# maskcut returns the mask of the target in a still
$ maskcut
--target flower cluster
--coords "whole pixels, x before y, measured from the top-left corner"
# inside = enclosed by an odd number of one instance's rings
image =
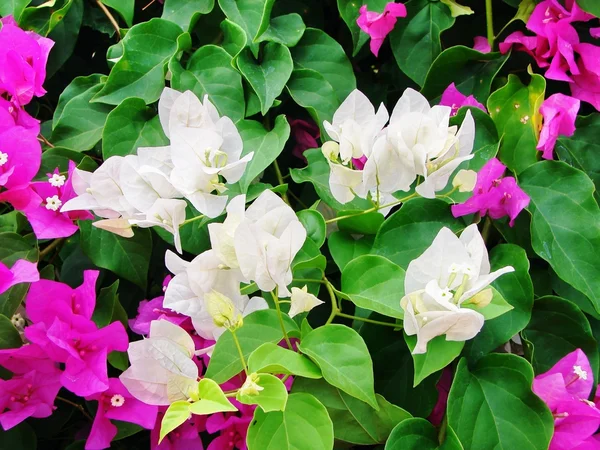
[[[165,133],[171,140],[171,145],[166,147],[139,148],[136,155],[110,157],[93,173],[80,170],[74,172],[73,189],[77,195],[61,207],[62,212],[85,210],[106,219],[93,223],[99,227],[130,238],[133,234],[132,225],[143,227],[161,227],[173,234],[177,251],[182,252],[178,229],[185,220],[186,198],[200,213],[213,218],[223,213],[228,197],[220,194],[226,191],[222,178],[229,183],[237,182],[243,174],[247,163],[252,159],[253,152],[241,157],[243,146],[242,140],[233,122],[227,116],[221,117],[207,96],[202,103],[191,91],[183,93],[167,88],[163,92],[159,104],[159,117]]]
[[[351,93],[334,114],[332,123],[325,122],[324,126],[333,141],[323,144],[323,152],[327,159],[331,170],[329,185],[334,198],[341,203],[347,203],[355,197],[370,198],[376,205],[383,205],[394,200],[392,194],[398,191],[409,191],[417,177],[422,177],[423,182],[416,186],[415,191],[425,198],[435,198],[435,192],[442,190],[447,186],[450,176],[461,163],[472,158],[475,127],[472,115],[468,111],[459,130],[456,126],[449,126],[449,119],[453,109],[449,106],[430,106],[424,96],[409,88],[404,93],[395,106],[390,118],[385,107],[381,105],[376,114],[373,106],[363,93],[357,90]],[[368,160],[360,171],[354,161],[364,157]]]

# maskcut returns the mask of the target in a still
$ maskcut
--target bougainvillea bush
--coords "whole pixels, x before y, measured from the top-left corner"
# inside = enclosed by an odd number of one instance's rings
[[[600,449],[600,397],[597,393],[600,364],[600,212],[596,187],[600,180],[600,6],[597,0],[204,0],[9,0],[0,4],[0,449],[319,450],[362,448],[393,450],[583,450]]]

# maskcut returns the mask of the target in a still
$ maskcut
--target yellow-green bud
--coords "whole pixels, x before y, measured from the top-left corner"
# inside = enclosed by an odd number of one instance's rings
[[[254,396],[259,395],[260,390],[261,391],[265,389],[258,385],[260,378],[256,373],[251,373],[246,379],[243,385],[240,389],[240,394],[243,395]]]

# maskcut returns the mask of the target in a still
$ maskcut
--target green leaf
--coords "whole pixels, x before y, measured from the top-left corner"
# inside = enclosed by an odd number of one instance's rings
[[[316,379],[322,377],[320,369],[309,359],[302,355],[287,349],[281,347],[273,343],[265,343],[252,352],[248,360],[248,368],[250,373],[263,373],[284,374]]]
[[[465,344],[465,341],[447,341],[445,335],[440,335],[428,342],[426,354],[412,354],[414,365],[414,388],[418,385],[428,376],[444,368],[454,360],[461,352]],[[417,339],[416,335],[408,336],[405,332],[404,337],[411,352],[413,351],[416,345]]]
[[[390,34],[391,44],[395,59],[402,71],[420,86],[424,84],[426,76],[430,67],[441,51],[441,45],[440,36],[441,32],[451,27],[455,20],[451,15],[448,7],[440,2],[431,2],[427,0],[411,0],[406,3],[407,13],[406,18],[399,18],[394,30]]]
[[[449,85],[454,82],[458,90],[465,95],[473,95],[481,103],[485,104],[490,94],[492,84],[497,74],[508,58],[508,55],[503,55],[497,52],[481,53],[471,48],[459,45],[450,47],[442,52],[433,62],[427,74],[421,93],[429,99],[432,104],[437,104],[442,94]]]
[[[306,230],[308,238],[312,239],[319,248],[324,244],[326,237],[326,227],[325,220],[322,214],[316,210],[311,209],[308,209],[297,212],[298,218]]]
[[[542,119],[539,109],[544,98],[546,83],[545,78],[537,74],[533,74],[529,85],[525,86],[516,75],[510,74],[506,85],[494,92],[488,99],[487,106],[489,112],[497,127],[498,131],[502,138],[502,142],[498,158],[510,169],[518,174],[533,164],[537,163],[539,151],[536,150]]]
[[[600,143],[597,138],[600,128],[600,116],[596,114],[592,114],[586,117],[578,117],[576,123],[576,130],[574,135],[570,137],[564,136],[560,136],[555,147],[555,151],[559,159],[580,170],[585,172],[592,180],[596,188],[594,195],[596,200],[600,200],[600,194],[597,192],[600,187],[600,160],[594,157],[595,153],[600,152]]]
[[[467,302],[463,303],[463,307],[471,309],[478,312],[483,315],[486,321],[494,319],[512,310],[513,306],[509,304],[503,296],[497,290],[492,287],[490,287],[493,296],[489,304],[482,308]]]
[[[353,45],[353,49],[352,56],[355,56],[365,43],[368,41],[369,37],[366,33],[362,32],[356,23],[359,16],[359,12],[360,8],[364,3],[369,11],[383,12],[388,0],[365,0],[361,1],[351,0],[337,0],[337,4],[339,12],[343,20],[349,28],[352,37]],[[403,20],[401,17],[399,20]]]
[[[492,320],[487,320],[479,334],[473,339],[466,343],[464,354],[472,361],[477,360],[506,342],[525,327],[530,320],[533,304],[533,285],[529,273],[530,265],[525,251],[516,245],[504,244],[493,248],[490,254],[490,260],[491,270],[494,271],[509,265],[515,267],[515,272],[502,275],[492,285],[514,308],[505,314]]]
[[[102,136],[102,153],[105,160],[112,156],[124,156],[136,154],[138,147],[145,147],[165,145],[169,142],[162,129],[160,122],[153,109],[148,107],[143,99],[132,97],[124,100],[108,115]]]
[[[334,443],[333,426],[326,409],[316,398],[311,395],[303,393],[296,393],[289,396],[285,411],[281,412],[277,411],[266,413],[259,408],[255,409],[254,418],[248,429],[247,442],[248,450],[332,450]]]
[[[166,20],[173,22],[180,26],[185,31],[191,31],[195,24],[201,14],[208,14],[214,9],[214,0],[166,0],[163,9],[163,13],[161,17]]]
[[[353,234],[375,235],[383,223],[386,218],[379,212],[370,212],[364,215],[364,211],[356,210],[347,210],[345,211],[340,211],[337,217],[346,216],[351,216],[356,215],[356,217],[351,217],[338,221],[337,224],[340,231],[344,231]]]
[[[25,8],[32,0],[5,0],[2,2],[0,2],[0,16],[5,17],[11,14],[15,19],[18,22],[21,15]]]
[[[264,310],[254,312],[244,318],[244,325],[236,331],[245,359],[249,357],[251,353],[263,344],[267,342],[277,343],[283,339],[283,335],[278,316],[275,310]],[[218,383],[224,383],[243,370],[243,366],[236,346],[230,332],[226,331],[218,340],[205,375]],[[293,332],[299,334],[298,326],[288,317],[284,315],[284,320],[288,333]]]
[[[586,352],[595,377],[598,372],[599,364],[598,345],[593,336],[589,321],[579,308],[570,302],[561,298],[549,296],[535,300],[531,320],[523,332],[523,337],[534,346],[533,352],[532,363],[537,374],[544,373],[554,366],[562,357],[578,348]]]
[[[8,349],[21,347],[22,343],[22,340],[17,329],[13,325],[10,319],[4,315],[0,315],[0,349]]]
[[[449,396],[447,413],[448,423],[453,429],[466,449],[483,448],[488,449],[497,448],[527,450],[547,450],[554,428],[554,421],[552,415],[543,401],[532,392],[533,371],[525,359],[511,354],[490,354],[478,361],[476,365],[469,370],[465,358],[460,361]]]
[[[324,139],[328,136],[323,126],[323,121],[326,120],[330,121],[341,102],[333,86],[327,82],[323,75],[316,71],[308,69],[296,69],[292,73],[286,87],[291,96],[296,103],[307,110],[312,118],[319,126],[322,138]]]
[[[216,107],[220,114],[230,117],[235,123],[244,117],[245,102],[241,76],[232,65],[232,56],[223,49],[214,45],[207,45],[198,49],[191,57],[187,63],[185,71],[178,61],[172,60],[170,67],[172,74],[172,87],[180,91],[191,90],[201,99],[207,94],[210,100]]]
[[[262,116],[266,115],[267,111],[272,107],[275,100],[282,92],[293,70],[293,64],[291,55],[289,49],[283,45],[273,42],[269,42],[263,49],[260,62],[253,58],[249,49],[242,51],[238,57],[237,62],[238,67],[243,76],[247,80],[258,97],[260,101]]]
[[[372,445],[385,442],[393,428],[399,423],[411,417],[410,413],[390,403],[380,395],[375,395],[380,409],[376,410],[367,404],[346,394],[323,380],[308,380],[300,378],[294,381],[293,392],[302,392],[313,395],[321,401],[326,408],[333,423],[334,435],[335,439],[359,445]]]
[[[522,174],[519,180],[520,187],[532,198],[528,208],[532,215],[531,231],[533,250],[550,264],[559,277],[587,296],[594,305],[595,309],[600,313],[600,261],[596,252],[600,245],[600,211],[593,195],[595,186],[584,173],[561,162],[545,161],[536,164]]]
[[[227,398],[219,385],[214,381],[204,377],[198,384],[198,394],[199,400],[193,402],[189,407],[189,412],[199,415],[208,415],[220,412],[234,412],[238,410]]]
[[[421,255],[429,246],[442,227],[447,227],[454,232],[458,232],[464,228],[464,224],[453,217],[447,203],[439,199],[431,199],[417,198],[408,201],[402,205],[401,209],[388,217],[378,232],[372,249],[373,253],[383,256],[406,270],[411,261]]]
[[[23,422],[18,425],[8,430],[3,430],[0,434],[0,448],[14,450],[35,450],[37,447],[37,438],[34,429],[27,422]],[[83,449],[82,445],[81,449]]]
[[[99,0],[104,4],[112,8],[119,13],[129,27],[131,27],[133,23],[134,12],[135,6],[135,0]]]
[[[176,401],[170,405],[164,415],[161,423],[160,432],[159,443],[163,440],[166,435],[180,426],[190,417],[190,404],[186,401]]]
[[[314,186],[317,193],[321,199],[335,210],[359,209],[363,210],[374,206],[366,199],[356,198],[350,202],[343,205],[336,201],[331,194],[329,187],[329,177],[330,171],[329,166],[325,158],[320,149],[312,149],[304,152],[304,156],[308,159],[308,166],[302,169],[291,169],[290,172],[293,181],[297,183],[309,182]]]
[[[241,403],[251,405],[258,405],[266,413],[273,411],[284,411],[285,409],[288,398],[288,394],[286,386],[283,384],[282,380],[270,374],[263,373],[259,375],[256,384],[263,388],[257,395],[242,395],[240,390],[235,398]]]
[[[358,306],[391,317],[402,319],[404,314],[399,301],[404,295],[404,285],[405,271],[401,268],[384,257],[373,255],[363,255],[349,262],[342,271],[342,291],[349,296],[352,302]]]
[[[300,40],[306,28],[301,16],[295,13],[288,14],[271,19],[268,29],[263,34],[258,37],[257,42],[261,42],[265,41],[270,42],[275,42],[290,47],[295,46]]]
[[[183,33],[179,26],[169,21],[153,17],[150,21],[137,24],[129,30],[122,41],[123,55],[113,68],[106,83],[101,91],[91,101],[115,105],[119,104],[128,97],[137,97],[142,99],[148,104],[158,100],[164,87],[168,61],[174,56],[178,49],[178,38]]]
[[[51,78],[64,64],[71,56],[77,42],[80,29],[82,23],[84,8],[83,0],[74,0],[70,9],[60,22],[58,22],[48,37],[55,42],[48,59],[46,79]]]
[[[92,317],[92,319],[99,328],[106,326],[111,323],[116,302],[118,302],[118,296],[117,292],[119,285],[119,279],[109,286],[101,289],[97,298],[96,305]]]
[[[600,17],[600,6],[596,1],[592,0],[577,0],[577,3],[581,8],[597,17]]]
[[[436,449],[455,450],[463,450],[462,446],[451,429],[447,429],[447,433],[446,441],[439,447],[438,431],[428,420],[421,418],[410,418],[397,425],[393,430],[385,446],[385,450],[432,450]]]
[[[32,262],[38,261],[38,249],[32,246],[30,242],[25,238],[15,233],[10,233],[6,232],[4,233],[0,233],[0,241],[2,244],[0,247],[0,261],[6,266],[11,267],[18,259],[25,259]]]
[[[348,233],[338,231],[331,234],[328,239],[328,247],[334,261],[342,272],[348,263],[358,257],[369,253],[372,247],[374,240],[372,236],[366,236],[359,239],[356,239]]]
[[[300,351],[308,356],[321,368],[323,376],[327,382],[377,409],[378,406],[374,391],[373,365],[367,348],[362,338],[357,332],[347,326],[335,324],[330,324],[315,329],[304,338],[299,346]]]
[[[42,154],[42,159],[40,169],[35,179],[40,180],[47,181],[47,173],[53,172],[57,167],[60,172],[68,172],[69,166],[69,162],[72,161],[76,163],[78,168],[89,171],[93,171],[99,166],[89,157],[82,153],[61,147],[56,147],[45,150]]]
[[[100,140],[102,136],[102,130],[112,107],[108,105],[89,103],[93,96],[103,88],[101,81],[102,75],[96,74],[86,77],[76,77],[61,94],[53,117],[51,141],[56,147],[63,147],[77,151],[84,151],[92,149]]]
[[[235,61],[240,52],[247,46],[247,36],[243,29],[238,24],[226,18],[220,25],[220,29],[222,30],[224,36],[222,46],[234,59],[232,65],[237,68]]]
[[[251,183],[280,155],[290,135],[290,127],[284,115],[279,115],[275,120],[274,128],[270,131],[266,131],[259,122],[246,120],[238,122],[237,126],[244,143],[243,155],[254,152],[253,158],[247,165],[243,175],[239,182],[241,191],[246,193]]]
[[[31,30],[35,31],[38,35],[47,36],[62,21],[75,2],[75,0],[51,0],[41,5],[28,7],[24,9],[19,19],[19,24],[22,29]]]
[[[246,33],[248,45],[255,57],[258,57],[258,51],[259,47],[255,40],[267,30],[269,26],[271,13],[275,0],[218,0],[220,8],[224,12],[228,19],[240,26]]]
[[[96,266],[109,270],[145,289],[147,284],[147,276],[152,248],[152,238],[150,229],[136,229],[134,237],[127,239],[93,226],[91,221],[80,221],[80,243],[84,252]]]
[[[296,46],[291,49],[291,53],[295,70],[308,69],[319,73],[333,87],[340,103],[356,88],[356,81],[352,66],[347,56],[342,47],[337,41],[321,30],[313,28],[307,28],[302,38]]]

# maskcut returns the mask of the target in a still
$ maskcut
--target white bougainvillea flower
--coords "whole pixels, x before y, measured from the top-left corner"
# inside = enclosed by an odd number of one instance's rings
[[[165,294],[163,303],[165,307],[182,314],[191,317],[194,327],[199,335],[206,339],[216,340],[226,329],[216,325],[207,304],[207,296],[217,293],[231,300],[236,312],[243,317],[256,310],[268,308],[268,304],[263,299],[258,297],[252,299],[240,293],[240,281],[246,281],[239,269],[232,269],[224,265],[212,249],[199,255],[188,263],[168,250],[165,259],[167,268],[175,275],[168,285]]]
[[[212,248],[219,259],[227,266],[231,268],[239,268],[239,264],[235,250],[234,238],[235,232],[238,226],[243,220],[245,216],[245,195],[240,195],[233,198],[226,207],[227,216],[223,223],[212,223],[208,225],[208,229]]]
[[[463,231],[459,239],[449,228],[442,228],[428,249],[420,256],[409,264],[404,281],[405,296],[400,303],[405,311],[405,329],[408,335],[418,335],[418,344],[415,353],[425,353],[427,342],[437,336],[445,334],[448,340],[463,340],[472,338],[480,329],[483,322],[483,316],[475,311],[462,309],[461,305],[475,296],[501,275],[514,271],[514,267],[508,266],[491,273],[487,249],[476,225],[471,225]],[[420,331],[427,326],[426,331]]]
[[[128,354],[131,365],[119,378],[130,393],[139,400],[150,405],[168,405],[179,400],[189,400],[191,392],[197,389],[198,377],[198,368],[192,358],[195,350],[194,342],[187,332],[178,326],[165,320],[151,321],[149,338],[129,344]]]
[[[262,193],[246,211],[244,220],[238,225],[234,235],[234,246],[240,270],[247,279],[254,281],[261,290],[270,291],[278,287],[280,297],[287,297],[291,295],[287,287],[292,281],[291,263],[305,241],[307,232],[298,219],[294,211],[269,189]]]
[[[454,178],[452,182],[452,186],[457,189],[461,192],[472,192],[477,182],[477,172],[470,170],[461,169]]]
[[[110,232],[118,235],[125,238],[130,238],[134,236],[134,233],[130,222],[126,219],[116,218],[118,219],[105,219],[93,222],[93,226]]]
[[[192,91],[187,91],[183,93],[170,88],[165,88],[162,93],[158,105],[160,122],[167,137],[170,137],[172,129],[180,127],[188,128],[212,128],[220,118],[217,110],[205,95],[203,103]]]
[[[313,308],[325,303],[319,299],[311,293],[308,293],[308,289],[306,285],[302,288],[292,287],[291,290],[291,303],[288,315],[291,317],[293,317],[301,313],[311,311]]]
[[[331,123],[324,121],[324,128],[332,139],[340,144],[340,158],[343,164],[349,163],[352,158],[359,158],[364,155],[369,156],[375,139],[387,122],[389,117],[388,111],[382,103],[376,113],[374,107],[366,96],[361,91],[354,89],[335,112]]]
[[[158,198],[150,208],[146,212],[145,218],[140,220],[130,218],[129,223],[143,228],[147,228],[157,226],[163,228],[174,235],[174,243],[178,252],[182,254],[181,240],[179,230],[181,224],[185,221],[186,215],[185,211],[187,204],[184,200]]]

